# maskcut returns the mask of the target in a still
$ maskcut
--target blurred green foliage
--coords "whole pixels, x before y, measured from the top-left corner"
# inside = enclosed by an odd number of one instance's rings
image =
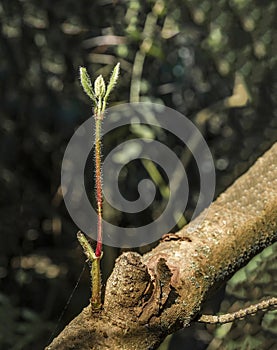
[[[1,316],[10,314],[10,321],[5,323],[7,338],[0,337],[0,347],[14,346],[14,349],[37,349],[33,342],[40,337],[41,344],[45,345],[51,333],[44,335],[50,322],[55,322],[61,313],[82,268],[83,256],[77,245],[75,235],[77,230],[63,205],[60,187],[60,167],[65,147],[75,128],[90,116],[89,104],[79,87],[78,66],[86,66],[94,78],[100,74],[107,76],[116,62],[121,62],[121,77],[117,91],[111,99],[117,103],[149,100],[167,105],[183,113],[195,122],[204,135],[214,156],[217,174],[217,195],[221,192],[252,164],[277,138],[276,71],[276,1],[221,0],[216,2],[205,0],[144,1],[132,0],[63,1],[59,2],[27,0],[1,0],[0,5],[0,90],[1,94],[0,117],[0,203],[1,207],[0,264]],[[158,186],[157,196],[152,207],[142,215],[126,216],[107,208],[106,217],[116,224],[131,225],[135,222],[149,221],[166,204],[167,180],[161,169],[150,163],[137,161],[125,167],[119,186],[128,199],[136,198],[138,181],[149,175]],[[221,310],[227,311],[237,297],[244,302],[272,294],[276,290],[275,267],[269,263],[273,255],[262,256],[262,263],[250,262],[260,269],[245,270],[231,280],[227,289],[226,301]],[[274,312],[267,312],[242,323],[222,326],[224,337],[219,336],[222,349],[234,346],[264,349],[270,348],[272,341],[276,343],[276,334],[273,330],[276,320]],[[185,218],[189,219],[198,198],[197,167],[184,146],[174,136],[157,129],[140,128],[140,130],[122,129],[104,141],[104,152],[109,152],[121,139],[147,135],[163,142],[173,149],[186,165],[190,187],[190,196]],[[183,348],[184,343],[188,349],[204,349],[216,343],[220,330],[197,325],[170,338],[169,349]],[[59,327],[61,328],[88,303],[89,283],[87,274],[82,280]],[[104,278],[108,275],[118,251],[105,247]],[[210,306],[216,311],[220,298]],[[22,310],[30,310],[29,319]]]
[[[29,309],[15,307],[7,296],[0,294],[0,344],[2,349],[16,350],[20,350],[27,347],[28,349],[41,347],[45,344],[40,340],[44,338],[52,328],[53,324],[44,320],[35,312]]]

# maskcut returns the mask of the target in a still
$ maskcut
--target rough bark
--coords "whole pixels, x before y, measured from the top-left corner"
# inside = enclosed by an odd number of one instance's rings
[[[166,235],[155,249],[143,256],[132,252],[123,253],[117,260],[113,271],[107,283],[103,310],[93,313],[89,305],[80,313],[46,349],[76,349],[155,349],[167,335],[183,327],[187,327],[197,319],[202,306],[210,292],[232,276],[238,269],[245,265],[255,255],[277,239],[277,143],[243,175],[207,209],[196,220],[204,219],[194,232],[190,232],[191,227],[195,225],[195,221],[174,235]]]

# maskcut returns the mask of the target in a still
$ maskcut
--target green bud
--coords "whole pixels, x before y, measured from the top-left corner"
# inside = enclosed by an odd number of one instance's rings
[[[105,82],[101,74],[100,76],[98,76],[94,83],[94,91],[96,98],[100,98],[104,97],[106,90]]]
[[[85,254],[90,262],[91,262],[96,259],[95,253],[94,252],[90,244],[83,233],[80,230],[77,234],[77,238],[84,251]]]

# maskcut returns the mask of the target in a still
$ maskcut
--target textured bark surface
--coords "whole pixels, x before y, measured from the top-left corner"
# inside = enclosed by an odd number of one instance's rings
[[[143,256],[132,252],[124,253],[117,259],[115,267],[107,283],[103,310],[92,313],[89,306],[82,311],[46,349],[76,349],[155,349],[168,334],[188,325],[196,319],[209,293],[230,277],[241,267],[245,265],[255,255],[277,239],[277,143],[242,176],[194,221],[174,235],[165,235],[158,246],[150,252]],[[193,231],[194,226],[198,221],[200,225]]]

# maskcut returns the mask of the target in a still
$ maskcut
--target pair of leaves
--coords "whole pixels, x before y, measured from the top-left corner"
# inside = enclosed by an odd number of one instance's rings
[[[112,72],[111,77],[106,88],[106,85],[102,75],[97,77],[94,83],[94,90],[93,88],[91,79],[85,67],[80,67],[80,76],[81,84],[85,92],[93,102],[96,113],[96,115],[102,115],[105,110],[107,101],[111,92],[114,88],[118,80],[119,74],[120,63],[117,63]]]

